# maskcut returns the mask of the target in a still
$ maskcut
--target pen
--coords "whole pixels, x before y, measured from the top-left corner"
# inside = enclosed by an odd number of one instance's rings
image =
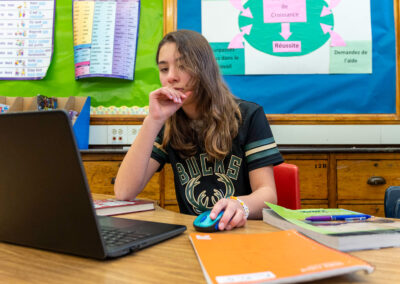
[[[355,214],[351,215],[341,215],[323,216],[315,216],[307,217],[306,220],[311,221],[327,221],[344,220],[348,219],[353,220],[362,220],[366,219],[371,218],[371,215],[363,214]]]

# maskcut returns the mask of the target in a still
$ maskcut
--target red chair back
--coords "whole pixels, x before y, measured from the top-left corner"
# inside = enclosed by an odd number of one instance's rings
[[[280,206],[290,209],[300,209],[301,206],[300,201],[300,192],[299,181],[298,166],[291,164],[283,163],[274,167],[274,175],[277,193],[278,202],[276,203]]]

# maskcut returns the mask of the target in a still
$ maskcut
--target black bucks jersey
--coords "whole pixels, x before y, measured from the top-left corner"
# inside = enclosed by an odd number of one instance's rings
[[[182,213],[197,215],[212,208],[216,202],[222,198],[227,198],[233,195],[237,196],[251,194],[251,190],[249,178],[249,172],[255,169],[271,165],[276,165],[282,163],[283,159],[274,140],[270,127],[262,107],[254,103],[238,100],[239,106],[242,116],[242,120],[237,137],[233,140],[232,151],[223,160],[209,161],[206,153],[199,150],[197,154],[188,158],[182,159],[177,152],[168,145],[165,149],[161,147],[162,141],[163,129],[159,134],[156,139],[151,157],[156,160],[161,164],[160,171],[165,163],[171,163],[174,174],[175,187],[177,200]]]

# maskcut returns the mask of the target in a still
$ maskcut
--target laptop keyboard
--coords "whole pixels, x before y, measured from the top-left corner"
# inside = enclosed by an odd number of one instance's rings
[[[137,240],[142,239],[149,236],[151,234],[140,234],[133,231],[120,230],[113,228],[101,228],[101,230],[100,231],[104,241],[107,246],[120,246],[129,243],[131,243]]]

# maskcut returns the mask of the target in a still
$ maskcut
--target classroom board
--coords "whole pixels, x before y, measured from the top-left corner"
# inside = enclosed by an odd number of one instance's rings
[[[110,78],[91,78],[75,80],[73,38],[72,0],[57,0],[55,11],[54,44],[54,51],[50,66],[44,79],[40,80],[18,81],[0,81],[0,96],[14,96],[31,97],[39,94],[51,97],[91,96],[92,106],[137,106],[142,107],[148,105],[148,96],[149,92],[159,87],[158,69],[155,60],[157,45],[163,34],[163,0],[141,1],[140,19],[137,52],[134,81]]]
[[[257,102],[263,106],[266,113],[271,114],[396,114],[396,47],[394,11],[393,0],[370,0],[372,40],[372,74],[330,74],[246,75],[225,75],[224,78],[230,88],[235,95],[241,98]],[[256,0],[240,1],[218,0],[177,0],[177,29],[189,29],[202,32],[202,3],[215,2],[228,2],[232,4],[240,2],[243,6],[243,10],[253,5]],[[239,26],[242,17],[237,10],[237,18],[231,21]],[[329,6],[331,1],[326,0],[324,6]],[[312,0],[306,0],[308,6]]]

